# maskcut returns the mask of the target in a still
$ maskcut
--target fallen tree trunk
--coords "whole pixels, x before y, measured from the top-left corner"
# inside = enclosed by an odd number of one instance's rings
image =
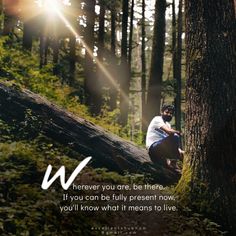
[[[0,82],[0,118],[8,123],[14,120],[18,122],[24,122],[26,118],[27,114],[36,118],[37,125],[40,127],[40,131],[46,136],[64,145],[68,146],[72,149],[86,156],[91,156],[99,165],[115,171],[122,172],[127,171],[131,173],[149,173],[154,180],[162,184],[170,184],[176,182],[179,178],[178,174],[171,171],[160,166],[154,166],[149,157],[146,150],[138,147],[132,143],[121,138],[111,133],[104,131],[102,128],[74,115],[71,113],[62,109],[38,95],[30,91],[20,89],[15,86],[8,86]]]

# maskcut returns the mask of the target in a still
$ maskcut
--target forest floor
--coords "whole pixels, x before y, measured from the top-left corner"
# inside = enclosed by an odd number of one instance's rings
[[[101,201],[94,201],[84,200],[71,202],[63,200],[63,194],[67,194],[70,196],[82,196],[107,195],[112,196],[112,194],[130,196],[137,196],[162,195],[173,196],[172,192],[173,188],[168,188],[153,190],[134,190],[132,187],[130,191],[107,191],[83,190],[79,191],[71,187],[66,191],[62,189],[58,180],[47,190],[41,190],[41,184],[46,168],[49,163],[53,166],[54,171],[58,169],[62,165],[66,166],[66,173],[71,173],[83,157],[48,140],[41,137],[31,141],[16,141],[2,140],[8,136],[1,133],[0,148],[0,192],[1,196],[0,207],[0,234],[5,236],[10,235],[81,235],[85,236],[96,235],[146,235],[150,236],[181,235],[200,235],[223,235],[218,225],[199,214],[195,214],[188,209],[180,209],[172,211],[159,212],[153,210],[155,205],[163,205],[163,201],[159,200],[143,201],[135,200],[125,205],[131,205],[138,207],[145,205],[152,207],[152,211],[140,209],[131,211],[124,211],[120,210],[110,211],[101,210],[101,208],[97,211],[84,211],[75,209],[72,211],[61,211],[59,207],[66,206],[79,205],[99,206],[108,204],[116,206],[118,201],[122,205],[124,201],[115,200]],[[99,169],[86,167],[76,179],[74,185],[103,186],[133,186],[133,184],[143,186],[149,182],[141,175],[120,175],[114,172],[110,172],[104,169]],[[164,202],[169,205],[178,204],[172,200]]]
[[[47,190],[42,190],[41,185],[47,166],[51,163],[54,174],[63,164],[66,168],[66,180],[84,157],[78,153],[39,134],[33,137],[29,129],[22,129],[18,126],[10,126],[0,120],[0,235],[81,235],[85,236],[96,235],[148,235],[152,236],[179,235],[200,235],[225,235],[217,224],[199,214],[194,213],[189,209],[183,209],[178,206],[178,199],[173,195],[174,186],[159,188],[153,190],[145,189],[145,185],[156,186],[150,176],[126,173],[122,175],[99,168],[86,167],[76,179],[75,185],[100,186],[98,191],[79,191],[70,187],[67,191],[63,191],[58,180]],[[102,201],[84,200],[86,196],[102,195],[110,196],[110,200]],[[118,189],[101,191],[102,186],[128,186],[127,190],[120,191]],[[84,196],[82,201],[67,201],[63,199],[64,194],[71,196]],[[89,210],[85,211],[81,210],[80,205],[99,206],[97,211]],[[75,209],[63,212],[60,207],[77,205],[79,209]],[[137,196],[144,196],[144,200],[136,199],[124,201],[124,196],[128,199]],[[102,210],[101,205],[112,205],[113,210]],[[167,196],[166,200],[162,200],[158,196]],[[119,199],[111,199],[114,194]],[[155,200],[147,197],[155,195]],[[126,205],[126,210],[122,210],[122,205]],[[155,210],[155,206],[159,207],[163,210]],[[132,210],[128,210],[129,206],[133,206]],[[164,205],[169,206],[163,211]]]
[[[173,194],[174,186],[170,187],[166,187],[156,184],[141,183],[136,185],[140,187],[142,186],[142,190],[135,190],[131,187],[130,187],[131,191],[113,191],[109,193],[109,191],[103,194],[111,196],[114,194],[120,198],[127,196],[127,203],[130,196],[137,196],[142,197],[157,196],[157,199],[144,201],[137,199],[125,204],[123,200],[121,204],[116,200],[110,200],[108,204],[115,206],[124,204],[126,206],[126,210],[121,210],[106,212],[104,211],[97,213],[101,221],[102,225],[95,228],[95,232],[99,235],[134,235],[141,236],[145,235],[150,236],[170,236],[174,235],[197,236],[203,236],[226,235],[226,232],[221,231],[219,225],[206,218],[202,215],[193,212],[189,209],[184,209],[178,205],[178,198]],[[158,188],[154,190],[145,190],[145,186],[152,186]],[[94,182],[91,184],[107,185],[107,182]],[[162,198],[158,199],[159,196],[164,196],[170,199],[164,202]],[[169,210],[163,210],[164,205]],[[132,182],[127,184],[132,187]],[[132,210],[128,210],[130,205]],[[145,209],[147,206],[149,210]],[[156,209],[163,209],[161,210],[154,210]]]

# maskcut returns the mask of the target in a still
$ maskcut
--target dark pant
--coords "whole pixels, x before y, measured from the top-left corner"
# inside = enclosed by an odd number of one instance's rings
[[[175,134],[171,135],[169,135],[169,136],[158,142],[153,143],[149,149],[149,155],[152,161],[155,163],[165,164],[166,163],[166,159],[180,159],[180,155],[178,149],[180,146],[180,139],[179,135]]]

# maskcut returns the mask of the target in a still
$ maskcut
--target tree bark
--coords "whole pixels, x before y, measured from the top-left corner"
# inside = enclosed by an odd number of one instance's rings
[[[128,120],[129,106],[129,93],[130,77],[128,61],[128,53],[127,55],[128,49],[128,31],[127,33],[128,26],[128,22],[129,4],[129,0],[123,0],[122,13],[123,13],[122,18],[122,30],[121,51],[121,56],[120,73],[121,71],[120,78],[120,117],[119,122],[122,126],[126,125]]]
[[[86,45],[85,66],[84,71],[85,69],[85,83],[84,87],[85,87],[86,100],[86,104],[90,107],[90,110],[93,114],[95,96],[96,92],[96,86],[94,86],[95,80],[94,65],[93,61],[94,41],[94,34],[95,14],[95,5],[96,1],[94,0],[87,0],[85,4],[84,11],[85,9],[86,18],[86,22],[85,37],[84,35]]]
[[[59,67],[58,63],[59,57],[59,39],[57,35],[55,37],[54,35],[52,48],[53,50],[53,73],[54,75],[58,75],[59,73]]]
[[[7,15],[5,12],[4,17],[3,31],[2,32],[3,36],[10,35],[13,33],[13,30],[16,22],[15,21],[14,17],[10,15]]]
[[[2,34],[4,35],[8,35],[12,36],[12,34],[14,30],[15,24],[16,26],[17,21],[19,6],[19,1],[17,0],[14,0],[10,1],[3,1],[3,10],[4,16],[3,21],[4,21],[3,25],[3,29]]]
[[[95,107],[94,112],[97,116],[101,111],[103,99],[103,86],[105,85],[106,81],[105,79],[106,77],[103,72],[100,66],[100,65],[104,66],[103,61],[104,61],[104,57],[105,41],[104,43],[105,35],[105,4],[104,0],[100,0],[99,2],[100,8],[99,21],[98,40],[98,49],[97,56],[99,61],[100,62],[96,64],[96,70],[97,74],[96,83],[97,92],[96,90],[96,97],[94,107]]]
[[[162,84],[163,66],[164,55],[165,41],[165,18],[166,4],[166,0],[156,0],[155,11],[155,15],[154,32],[153,39],[152,54],[150,72],[149,86],[148,87],[146,118],[148,124],[153,117],[160,113],[161,99],[161,88]]]
[[[101,62],[103,61],[104,53],[104,47],[105,47],[104,43],[105,29],[104,30],[105,26],[105,5],[104,0],[100,0],[99,2],[100,7],[99,22],[98,39],[98,57]]]
[[[59,108],[45,99],[27,90],[19,90],[16,86],[9,87],[1,83],[0,84],[0,119],[10,123],[14,120],[20,123],[24,123],[26,114],[30,110],[32,116],[36,119],[38,132],[42,133],[46,136],[64,145],[68,146],[72,149],[86,156],[92,156],[96,166],[103,167],[120,172],[128,171],[132,173],[149,173],[154,180],[164,184],[169,184],[175,182],[179,176],[175,173],[160,166],[155,166],[151,163],[146,150],[140,148],[131,143],[103,130],[102,128],[91,123]]]
[[[72,34],[70,35],[69,48],[69,74],[70,72],[69,79],[69,83],[71,86],[74,82],[75,77],[76,61],[76,38],[74,34]]]
[[[45,59],[46,43],[47,39],[46,36],[44,36],[41,32],[40,39],[40,43],[39,47],[40,55],[40,69],[44,67],[43,66],[45,65]]]
[[[177,76],[176,74],[177,74],[177,42],[176,44],[177,36],[176,38],[177,33],[176,20],[175,3],[176,3],[175,0],[172,0],[172,56],[173,74],[173,80],[174,80],[176,84],[175,85],[175,94],[176,92],[175,101],[175,110],[177,104],[176,99],[178,91],[177,88],[177,84],[176,80]],[[175,125],[177,130],[178,121],[179,115],[178,117],[178,112],[175,112]]]
[[[232,0],[220,1],[209,0],[207,1],[202,0],[198,1],[190,0],[185,1],[186,25],[187,86],[186,97],[186,157],[184,164],[183,175],[178,185],[177,189],[184,203],[206,214],[225,227],[233,235],[236,230],[236,161],[235,157],[236,149],[236,71],[236,43],[235,14]]]
[[[2,22],[3,18],[2,20],[3,8],[3,0],[0,0],[0,17],[1,15],[0,23],[1,27],[0,28],[0,34],[2,34]]]
[[[115,55],[116,53],[116,9],[115,4],[112,5],[111,14],[111,53]]]
[[[24,22],[23,33],[23,43],[22,41],[23,48],[29,51],[31,51],[32,47],[32,32],[33,34],[32,30],[33,28],[32,23],[29,19],[29,21]]]
[[[145,123],[145,119],[146,95],[146,55],[145,50],[146,44],[145,42],[146,38],[145,21],[145,0],[142,0],[142,21],[141,25],[142,37],[141,54],[142,72],[141,80],[142,98],[142,132],[145,133],[146,131],[147,124]]]
[[[182,5],[183,0],[179,0],[179,7],[178,18],[177,43],[175,53],[176,53],[175,60],[175,70],[174,79],[176,79],[176,88],[175,107],[175,117],[176,129],[180,131],[181,131],[181,93],[182,85],[181,70],[182,66],[181,62],[182,56],[182,23],[183,25],[182,18],[182,9],[183,3]]]
[[[130,18],[130,25],[129,40],[129,50],[128,57],[129,69],[131,75],[132,67],[131,69],[132,58],[133,42],[133,28],[134,12],[134,0],[132,0],[131,3]]]
[[[110,62],[111,74],[113,75],[114,81],[117,85],[118,81],[116,76],[117,74],[117,70],[118,64],[116,56],[116,13],[117,15],[116,6],[114,2],[113,3],[111,7],[111,49]],[[116,87],[113,86],[115,85],[110,84],[109,89],[109,95],[110,99],[109,102],[110,110],[113,110],[117,108],[117,101],[118,91]]]

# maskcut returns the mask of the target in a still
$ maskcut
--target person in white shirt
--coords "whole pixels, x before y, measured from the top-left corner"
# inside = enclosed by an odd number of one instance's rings
[[[176,130],[171,128],[170,122],[173,116],[174,112],[174,107],[171,105],[163,105],[161,112],[161,116],[155,116],[150,123],[147,131],[146,140],[146,148],[148,149],[149,155],[151,159],[154,163],[158,163],[175,169],[177,168],[176,161],[170,161],[175,160],[181,159],[183,152],[180,148],[180,132]]]

